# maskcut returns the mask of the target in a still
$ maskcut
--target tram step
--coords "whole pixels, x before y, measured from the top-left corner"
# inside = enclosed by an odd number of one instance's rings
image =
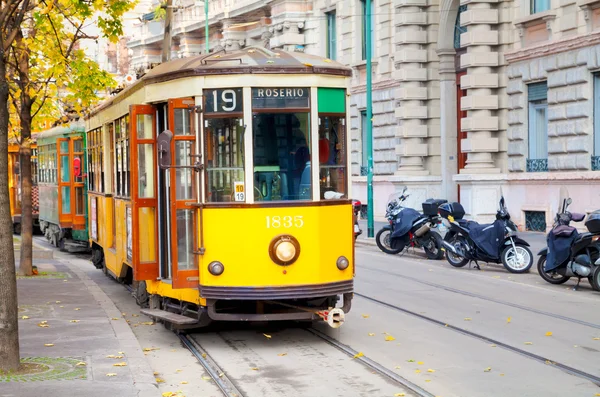
[[[185,316],[162,310],[152,309],[142,309],[140,312],[152,318],[157,319],[163,320],[173,324],[180,325],[189,325],[198,324],[199,322],[198,320]]]

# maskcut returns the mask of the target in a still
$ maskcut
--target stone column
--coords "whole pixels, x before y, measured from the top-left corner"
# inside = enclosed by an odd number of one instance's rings
[[[427,50],[423,48],[427,41],[427,32],[423,28],[427,23],[426,0],[395,0],[395,19],[396,33],[394,39],[396,50],[394,57],[395,69],[392,76],[401,82],[397,97],[399,105],[395,110],[395,115],[400,121],[400,126],[396,135],[400,142],[396,147],[396,153],[400,158],[397,174],[406,175],[425,175],[429,173],[423,166],[423,157],[427,156],[427,145],[425,141],[429,132],[426,124],[427,116],[427,88],[425,84],[428,78],[426,68],[421,64],[427,62]]]
[[[497,133],[499,128],[497,87],[499,87],[499,76],[497,72],[498,54],[494,49],[499,43],[499,32],[491,28],[499,23],[498,10],[494,8],[498,0],[462,0],[461,3],[468,6],[467,11],[461,14],[461,26],[467,26],[467,32],[461,35],[461,47],[467,47],[467,54],[462,56],[461,65],[467,68],[467,74],[461,78],[461,87],[467,90],[467,96],[462,99],[462,110],[467,111],[467,117],[462,120],[462,130],[467,132],[467,139],[462,140],[462,151],[468,154],[465,168],[460,173],[499,173],[501,169],[496,167],[493,155],[499,149]]]
[[[237,23],[235,20],[228,19],[222,21],[223,27],[222,32],[222,36],[221,45],[228,51],[235,51],[241,49],[245,45],[246,33],[244,28],[240,27],[236,27]]]
[[[457,98],[456,71],[455,62],[456,52],[453,48],[437,50],[440,63],[439,73],[440,79],[440,116],[441,120],[440,129],[440,146],[441,166],[442,188],[442,197],[452,200],[457,200],[457,185],[453,181],[453,176],[458,172],[457,155]]]

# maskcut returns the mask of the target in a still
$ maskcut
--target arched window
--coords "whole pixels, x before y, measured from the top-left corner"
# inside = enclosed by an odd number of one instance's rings
[[[462,13],[467,10],[467,6],[465,5],[460,5],[458,10],[457,17],[455,22],[454,37],[454,48],[456,49],[460,49],[460,36],[461,34],[466,32],[468,28],[464,27],[460,27],[460,19],[461,13]]]

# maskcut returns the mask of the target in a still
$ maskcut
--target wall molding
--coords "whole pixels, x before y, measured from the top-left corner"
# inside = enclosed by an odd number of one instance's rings
[[[547,56],[594,45],[600,44],[600,32],[594,32],[575,37],[554,41],[540,45],[525,48],[510,52],[504,54],[506,60],[509,64],[521,61]]]

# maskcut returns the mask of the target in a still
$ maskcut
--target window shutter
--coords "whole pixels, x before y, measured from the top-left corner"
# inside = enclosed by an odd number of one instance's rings
[[[528,84],[528,98],[529,102],[547,100],[547,82],[542,82],[540,83]]]

